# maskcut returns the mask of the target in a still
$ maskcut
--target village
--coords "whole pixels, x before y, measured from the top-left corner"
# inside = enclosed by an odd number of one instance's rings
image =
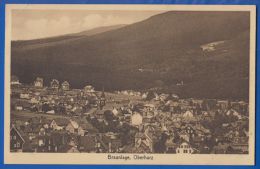
[[[36,78],[32,85],[22,84],[17,76],[11,76],[11,105],[10,148],[11,152],[32,152],[41,153],[45,152],[70,153],[155,153],[182,154],[248,154],[249,124],[249,106],[247,101],[239,100],[231,100],[182,98],[175,94],[171,93],[159,93],[153,90],[141,91],[128,90],[109,92],[104,90],[96,91],[94,87],[88,84],[82,89],[71,89],[69,82],[65,81],[61,83],[56,79],[53,79],[48,86],[44,86],[44,79],[40,77]]]

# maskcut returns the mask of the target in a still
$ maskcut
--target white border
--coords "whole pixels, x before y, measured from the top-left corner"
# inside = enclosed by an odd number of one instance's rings
[[[21,4],[7,4],[6,6],[5,45],[5,111],[4,124],[5,128],[4,139],[4,163],[7,164],[134,164],[138,165],[142,164],[151,165],[173,165],[171,164],[180,165],[254,165],[255,145],[255,47],[256,25],[256,7],[253,5],[114,5],[110,4],[106,5],[55,5],[51,4],[47,5]],[[68,153],[10,153],[10,144],[9,140],[10,136],[10,71],[10,61],[11,23],[11,12],[16,9],[21,9],[25,10],[30,9],[45,9],[90,10],[147,10],[161,10],[190,11],[250,11],[250,80],[249,117],[249,155],[213,154],[199,154],[187,155],[165,154],[152,154],[155,160],[132,160],[128,161],[122,160],[108,160],[107,157],[108,154]],[[132,154],[122,154],[127,155],[133,156]]]

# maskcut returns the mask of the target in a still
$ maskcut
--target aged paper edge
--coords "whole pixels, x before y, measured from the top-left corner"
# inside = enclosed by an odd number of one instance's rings
[[[114,5],[110,4],[102,5],[56,5],[50,4],[46,5],[22,4],[7,4],[6,7],[5,34],[5,91],[4,126],[5,130],[4,135],[4,163],[7,164],[98,164],[96,165],[104,164],[127,165],[127,164],[138,165],[254,165],[255,161],[255,47],[256,25],[256,9],[255,5]],[[102,154],[84,153],[75,154],[69,153],[10,153],[10,133],[9,129],[10,123],[10,79],[11,47],[11,12],[16,9],[24,9],[22,10],[31,9],[45,9],[90,10],[164,10],[187,11],[250,11],[250,53],[249,102],[249,154],[243,155],[223,154],[199,154],[187,155],[165,154],[146,154],[154,156],[154,160],[131,160],[127,161],[123,160],[112,160],[107,158],[108,154],[106,153]],[[121,154],[124,155],[128,155],[131,157],[139,154]]]

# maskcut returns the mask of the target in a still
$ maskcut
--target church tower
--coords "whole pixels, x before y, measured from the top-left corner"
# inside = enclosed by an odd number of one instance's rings
[[[106,99],[104,90],[104,86],[102,92],[102,93],[100,97],[99,98],[99,106],[100,110],[102,110],[106,103]]]

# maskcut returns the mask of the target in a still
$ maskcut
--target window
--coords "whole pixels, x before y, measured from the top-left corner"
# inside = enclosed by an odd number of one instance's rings
[[[14,144],[14,148],[16,148],[16,144]]]
[[[188,151],[186,150],[182,151],[185,153],[188,153]]]
[[[16,140],[16,135],[15,136],[14,134],[13,139]]]
[[[21,147],[20,146],[20,142],[17,142],[17,148]]]
[[[59,151],[58,150],[58,147],[56,145],[55,147],[55,152]]]

